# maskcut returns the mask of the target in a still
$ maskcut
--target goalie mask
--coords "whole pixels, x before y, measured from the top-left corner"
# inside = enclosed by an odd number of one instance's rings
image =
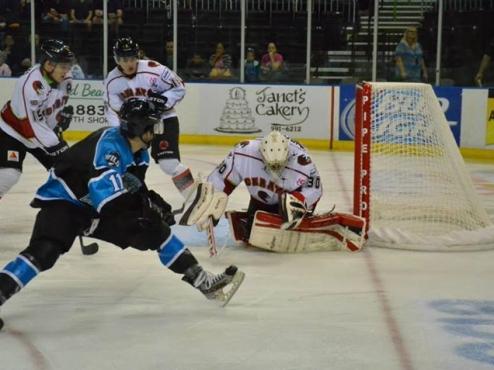
[[[131,98],[123,104],[119,113],[121,124],[121,130],[128,138],[141,137],[146,132],[153,132],[154,134],[158,134],[162,133],[162,124],[159,113],[152,102],[150,102],[136,98]]]
[[[261,139],[261,143],[260,150],[264,163],[269,171],[276,175],[280,175],[284,169],[286,164],[288,160],[288,147],[289,139],[277,131],[273,131]]]

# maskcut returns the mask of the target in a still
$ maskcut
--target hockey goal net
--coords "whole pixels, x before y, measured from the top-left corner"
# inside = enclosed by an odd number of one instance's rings
[[[355,166],[354,189],[354,213],[367,219],[368,229],[368,245],[405,249],[428,250],[474,250],[494,248],[494,225],[481,205],[441,107],[430,85],[417,83],[361,83],[357,88],[355,119]]]

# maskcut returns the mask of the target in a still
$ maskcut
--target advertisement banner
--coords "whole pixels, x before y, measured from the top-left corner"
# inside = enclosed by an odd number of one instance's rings
[[[104,89],[102,81],[78,80],[74,80],[68,103],[74,107],[74,116],[71,123],[70,130],[77,131],[94,131],[100,128],[107,126],[104,109],[103,97]]]
[[[462,98],[462,89],[457,87],[433,87],[435,93],[440,103],[456,142],[458,146],[460,145],[461,127],[461,120]]]
[[[461,95],[462,89],[455,87],[434,87],[434,91],[441,105],[443,111],[457,143],[459,145],[460,141],[461,127]],[[355,132],[354,122],[355,116],[355,85],[340,85],[340,125],[339,140],[353,140]]]
[[[330,106],[329,102],[331,89],[327,87],[303,86],[290,86],[282,85],[278,86],[256,85],[214,85],[200,84],[193,87],[200,90],[198,96],[206,98],[199,99],[198,109],[201,114],[198,130],[200,134],[217,135],[261,135],[272,130],[278,130],[294,138],[325,139],[329,138],[329,130]],[[180,110],[186,110],[187,98],[181,105]]]
[[[338,140],[349,141],[353,141],[355,133],[355,85],[340,85],[340,109],[339,107],[340,115],[339,121],[340,123],[340,127]]]

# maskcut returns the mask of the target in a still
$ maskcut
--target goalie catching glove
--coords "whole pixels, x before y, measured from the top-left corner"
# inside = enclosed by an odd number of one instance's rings
[[[280,226],[284,230],[289,230],[297,228],[306,214],[307,210],[304,197],[301,193],[297,192],[291,193],[282,193],[280,197],[280,213],[284,223]]]
[[[179,222],[180,225],[197,225],[198,230],[202,231],[207,229],[210,219],[212,219],[214,225],[216,225],[223,214],[227,205],[228,197],[224,192],[216,192],[212,184],[208,182],[199,182],[186,200],[186,209]]]

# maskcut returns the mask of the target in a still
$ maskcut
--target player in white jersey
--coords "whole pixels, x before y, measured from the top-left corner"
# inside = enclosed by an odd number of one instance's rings
[[[293,202],[297,202],[302,212],[297,213],[297,219],[292,221],[294,225],[286,225],[290,228],[294,228],[306,212],[313,212],[322,194],[322,186],[317,168],[304,148],[298,143],[287,138],[276,131],[272,131],[266,138],[244,141],[238,144],[209,176],[208,181],[212,183],[216,191],[222,191],[229,195],[241,182],[245,184],[251,196],[247,212],[249,216],[246,233],[249,234],[256,210],[261,210],[272,213],[278,213],[280,209],[280,203],[285,198],[291,198]],[[265,145],[269,142],[271,147]]]
[[[62,42],[57,40],[47,40],[42,44],[40,61],[17,80],[11,99],[3,107],[0,114],[0,198],[6,194],[18,181],[22,172],[23,162],[28,151],[47,169],[51,167],[57,157],[69,147],[63,139],[61,132],[69,127],[74,108],[66,105],[71,91],[72,81],[70,70],[74,60],[74,55],[70,48]]]
[[[133,97],[143,98],[151,101],[160,108],[164,132],[155,136],[152,145],[151,155],[165,173],[171,176],[174,184],[185,198],[193,188],[194,181],[190,169],[180,162],[179,141],[179,122],[174,106],[182,100],[185,94],[185,87],[183,81],[171,70],[157,62],[150,60],[138,60],[139,45],[128,36],[117,40],[113,48],[114,56],[117,66],[108,75],[104,82],[105,90],[104,98],[106,109],[106,117],[111,127],[119,124],[118,113],[124,102]]]
[[[206,179],[214,187],[216,202],[212,202],[207,211],[216,222],[226,206],[226,202],[218,193],[226,198],[241,182],[245,184],[250,194],[250,202],[246,212],[231,211],[227,212],[234,240],[246,242],[257,247],[278,252],[292,252],[347,249],[353,251],[359,250],[363,243],[363,231],[366,223],[362,218],[351,215],[331,212],[321,215],[315,215],[314,210],[322,195],[322,186],[319,173],[304,147],[275,131],[263,138],[239,143]],[[203,222],[211,220],[201,216],[200,221],[195,223],[202,229],[206,228]]]

